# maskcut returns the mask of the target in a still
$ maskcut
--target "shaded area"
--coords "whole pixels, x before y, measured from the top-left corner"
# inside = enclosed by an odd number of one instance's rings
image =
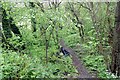
[[[12,36],[11,30],[15,35],[19,35],[21,37],[22,36],[18,28],[13,22],[14,21],[12,17],[7,18],[8,14],[7,16],[6,11],[5,9],[1,9],[3,10],[2,19],[2,25],[5,37],[7,38],[11,38]]]

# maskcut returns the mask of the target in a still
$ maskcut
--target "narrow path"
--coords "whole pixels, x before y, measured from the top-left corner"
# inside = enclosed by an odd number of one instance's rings
[[[76,68],[77,69],[80,76],[77,77],[79,78],[93,78],[92,75],[91,76],[85,67],[82,62],[71,48],[68,48],[65,44],[63,39],[60,40],[60,45],[66,49],[70,54],[72,56],[73,64]]]

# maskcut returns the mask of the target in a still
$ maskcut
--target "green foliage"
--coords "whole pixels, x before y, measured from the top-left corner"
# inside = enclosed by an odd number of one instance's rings
[[[27,2],[25,2],[26,6],[24,7],[18,7],[16,3],[8,2],[2,2],[2,7],[6,10],[7,14],[7,18],[11,17],[14,19],[13,23],[15,23],[18,27],[21,33],[22,37],[17,36],[13,34],[11,38],[7,39],[8,44],[3,43],[4,47],[2,49],[2,54],[0,54],[0,61],[1,59],[0,67],[1,65],[0,77],[5,78],[13,77],[24,78],[48,78],[73,77],[78,76],[78,73],[72,63],[71,57],[65,57],[62,55],[56,56],[56,52],[59,52],[58,45],[59,47],[59,42],[56,42],[60,39],[63,38],[68,46],[75,48],[76,45],[80,44],[82,46],[80,46],[75,50],[78,52],[78,56],[82,58],[85,63],[85,64],[92,73],[96,72],[98,73],[98,77],[103,78],[113,78],[117,76],[115,76],[110,74],[106,71],[107,69],[105,62],[104,57],[99,54],[98,45],[99,47],[100,39],[105,50],[107,50],[106,53],[110,53],[107,51],[110,50],[110,46],[108,46],[106,33],[109,31],[107,26],[109,26],[108,21],[107,23],[107,19],[110,16],[106,16],[106,8],[105,4],[102,4],[96,15],[98,18],[96,25],[99,25],[98,28],[100,32],[98,35],[94,25],[91,17],[91,13],[85,8],[81,7],[79,3],[74,3],[74,7],[79,17],[83,24],[84,32],[84,42],[82,41],[80,37],[78,28],[75,26],[77,21],[75,17],[71,12],[70,9],[70,5],[63,4],[63,6],[59,6],[59,7],[55,9],[43,8],[46,12],[42,12],[40,7],[35,3],[36,8],[35,6],[34,8],[29,7]],[[48,59],[47,57],[48,62],[46,64],[46,40],[48,40],[48,51],[47,49],[48,55]],[[111,25],[113,28],[114,17],[115,16],[111,13],[112,14],[110,17],[111,21]],[[36,32],[33,32],[33,28],[32,23],[36,28]],[[10,45],[9,44],[11,44],[14,48],[12,49]],[[75,21],[74,23],[72,20],[73,18]],[[110,6],[113,8],[114,5]],[[31,21],[34,19],[34,22]]]
[[[84,59],[85,64],[89,70],[95,72],[93,71],[98,72],[94,74],[97,74],[98,77],[103,78],[116,78],[118,77],[114,75],[107,71],[107,67],[105,63],[104,57],[99,55],[95,56],[97,55],[87,55],[89,56],[84,56],[83,61]]]
[[[66,58],[64,57],[60,59],[54,59],[59,61],[55,64],[51,62],[47,63],[49,64],[45,64],[45,62],[38,57],[31,57],[26,54],[22,54],[11,51],[7,52],[3,52],[1,55],[2,58],[4,58],[0,64],[0,65],[2,69],[2,78],[16,77],[25,78],[52,78],[50,77],[54,78],[65,77],[64,72],[68,72],[70,74],[66,76],[73,76],[74,73],[74,76],[76,72],[74,68],[71,64],[72,64],[71,58],[69,57]],[[55,69],[59,69],[59,72],[56,72],[56,74],[52,74],[57,70]],[[52,57],[51,57],[52,59],[54,58]]]

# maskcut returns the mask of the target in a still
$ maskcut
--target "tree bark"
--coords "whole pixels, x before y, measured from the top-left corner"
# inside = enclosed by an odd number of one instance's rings
[[[118,75],[119,77],[120,75],[120,1],[118,2],[117,3],[116,11],[115,18],[115,26],[113,40],[113,46],[112,53],[111,58],[112,56],[111,67],[110,65],[111,69],[111,72]]]

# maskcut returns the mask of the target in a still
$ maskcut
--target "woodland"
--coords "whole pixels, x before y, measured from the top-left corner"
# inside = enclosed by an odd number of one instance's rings
[[[120,76],[120,2],[63,2],[58,0],[45,2],[40,1],[32,2],[27,1],[21,2],[6,2],[2,0],[0,2],[0,41],[1,45],[0,50],[0,79],[9,78],[15,78],[16,80],[20,78],[106,78],[112,78],[118,79]]]

